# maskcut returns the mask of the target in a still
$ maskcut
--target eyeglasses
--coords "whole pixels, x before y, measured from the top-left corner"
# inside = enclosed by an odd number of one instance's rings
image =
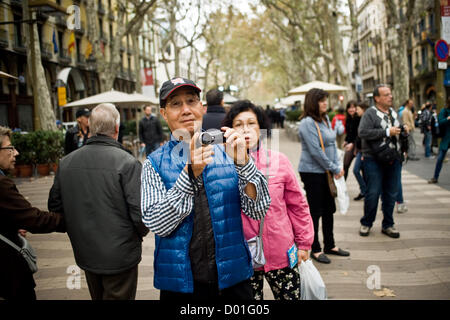
[[[200,101],[199,98],[195,97],[191,97],[193,98],[189,98],[184,101],[180,99],[176,99],[176,98],[167,103],[167,105],[169,105],[174,108],[181,108],[185,102],[189,107],[193,107],[196,106],[199,102]]]
[[[8,146],[6,147],[0,147],[0,150],[6,149],[4,150],[9,150],[10,153],[12,153],[17,150],[15,148],[14,146]]]

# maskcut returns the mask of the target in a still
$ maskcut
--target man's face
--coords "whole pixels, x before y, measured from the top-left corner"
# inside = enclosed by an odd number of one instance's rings
[[[146,106],[144,110],[145,115],[148,117],[151,115],[152,109],[150,106]]]
[[[171,131],[173,132],[177,130],[186,130],[192,137],[195,131],[201,128],[203,115],[205,114],[205,110],[195,90],[189,87],[181,87],[173,92],[167,99],[165,108],[160,109],[161,114],[166,121]]]
[[[4,135],[0,151],[0,169],[6,171],[13,170],[15,165],[16,159],[15,159],[18,154],[19,154],[17,150],[13,148],[9,137],[5,136]]]
[[[392,107],[393,99],[391,91],[391,89],[387,87],[380,87],[379,90],[380,97],[375,97],[376,101],[376,103],[382,107],[388,109],[386,108]]]
[[[411,109],[413,106],[413,102],[414,101],[410,100],[408,102],[408,107]]]
[[[88,120],[90,119],[86,116],[81,116],[77,119],[80,123],[80,124],[86,127],[90,126],[89,125]]]

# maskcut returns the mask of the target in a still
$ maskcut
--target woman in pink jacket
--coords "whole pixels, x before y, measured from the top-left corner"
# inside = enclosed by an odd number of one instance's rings
[[[298,261],[306,261],[309,257],[308,253],[314,238],[314,230],[307,201],[301,190],[300,186],[290,162],[284,154],[273,150],[267,150],[263,148],[261,131],[267,130],[268,126],[267,119],[263,110],[255,106],[248,100],[235,102],[224,120],[223,125],[242,131],[247,142],[247,147],[258,169],[268,177],[269,192],[271,197],[271,205],[265,217],[263,227],[263,245],[266,262],[263,268],[257,269],[251,279],[255,300],[263,300],[263,285],[265,277],[270,286],[276,300],[298,300],[300,296],[300,280],[297,266],[291,268],[287,251],[294,246],[297,247]],[[252,238],[259,234],[260,222],[242,215],[244,235],[247,240]]]

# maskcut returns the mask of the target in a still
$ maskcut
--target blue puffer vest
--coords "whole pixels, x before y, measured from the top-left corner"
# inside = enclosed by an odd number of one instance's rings
[[[214,161],[205,168],[202,174],[205,189],[208,201],[215,242],[215,250],[219,289],[223,289],[234,285],[249,278],[253,275],[250,252],[244,238],[241,218],[240,197],[238,186],[238,178],[233,161],[226,154],[222,146],[215,145],[214,150]],[[156,289],[187,293],[193,293],[193,278],[189,254],[189,248],[193,227],[193,211],[168,237],[155,236],[154,271],[154,285]],[[159,174],[167,190],[172,188],[186,164],[189,151],[189,146],[185,143],[172,140],[152,153],[148,157],[154,168]]]

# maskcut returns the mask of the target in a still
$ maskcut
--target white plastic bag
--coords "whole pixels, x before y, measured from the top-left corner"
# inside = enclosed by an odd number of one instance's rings
[[[299,266],[299,270],[301,285],[301,300],[327,300],[327,294],[326,287],[319,272],[313,264],[311,258],[306,261],[302,261]]]
[[[334,181],[337,189],[337,200],[339,208],[341,214],[345,215],[347,213],[349,206],[350,202],[347,188],[346,183],[344,176],[340,177],[342,178],[336,179],[334,177]]]

